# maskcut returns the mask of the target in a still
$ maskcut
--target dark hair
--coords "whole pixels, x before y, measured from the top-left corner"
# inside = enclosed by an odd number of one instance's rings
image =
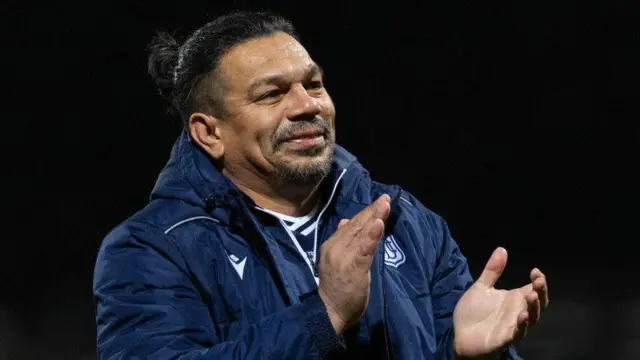
[[[214,114],[224,111],[221,96],[222,85],[217,71],[221,57],[234,46],[252,39],[268,36],[278,32],[283,32],[298,39],[295,29],[289,21],[278,15],[261,12],[235,12],[218,18],[204,25],[191,34],[181,46],[173,36],[160,31],[149,44],[148,73],[155,81],[161,94],[170,104],[170,109],[179,114],[185,123],[191,113],[198,111],[208,111]],[[201,86],[205,82],[207,86]]]

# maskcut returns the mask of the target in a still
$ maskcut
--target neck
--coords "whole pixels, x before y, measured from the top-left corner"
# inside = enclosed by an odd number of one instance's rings
[[[311,185],[278,185],[263,181],[257,181],[254,183],[243,181],[223,169],[223,174],[229,178],[239,189],[253,200],[259,207],[290,216],[302,216],[310,212],[320,199],[320,183]]]

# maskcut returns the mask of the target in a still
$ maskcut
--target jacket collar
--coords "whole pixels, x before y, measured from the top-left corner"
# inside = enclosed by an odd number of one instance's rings
[[[252,207],[253,201],[245,195],[225,176],[216,167],[205,152],[192,141],[187,131],[183,130],[173,146],[169,160],[159,175],[151,194],[151,199],[177,199],[202,208],[222,222],[228,224],[233,216],[243,205]],[[332,186],[345,168],[347,170],[341,180],[336,199],[337,202],[350,202],[365,203],[369,201],[371,196],[370,191],[371,183],[368,173],[358,161],[356,157],[340,146],[336,146],[332,168],[332,172],[327,180]]]

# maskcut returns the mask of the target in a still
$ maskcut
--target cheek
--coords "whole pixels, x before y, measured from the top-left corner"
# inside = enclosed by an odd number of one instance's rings
[[[335,108],[333,103],[329,100],[327,103],[323,104],[321,117],[326,120],[328,121],[331,128],[335,130]]]
[[[333,123],[333,119],[335,115],[335,109],[334,104],[332,100],[329,96],[330,95],[327,95],[321,98],[320,99],[320,105],[322,109],[322,116],[327,120]]]
[[[223,140],[225,147],[225,151],[230,158],[245,158],[250,157],[255,158],[261,146],[259,145],[261,129],[257,125],[255,121],[243,114],[243,115],[234,114],[235,115],[228,123],[232,124],[226,130],[226,135]]]
[[[266,152],[270,152],[272,148],[272,133],[273,133],[272,129],[264,128],[260,128],[255,132],[255,136],[253,140],[255,145],[257,149],[264,153]]]
[[[241,130],[239,138],[242,142],[241,147],[245,149],[245,151],[255,154],[260,153],[270,152],[272,148],[272,137],[278,126],[279,122],[274,119],[277,119],[276,114],[265,112],[255,113],[251,118],[250,117]]]

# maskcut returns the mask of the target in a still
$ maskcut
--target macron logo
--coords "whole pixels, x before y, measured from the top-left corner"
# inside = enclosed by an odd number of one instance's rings
[[[238,274],[241,280],[242,279],[243,279],[244,268],[246,263],[247,257],[245,257],[242,259],[240,259],[236,256],[232,254],[227,256],[235,270]]]

